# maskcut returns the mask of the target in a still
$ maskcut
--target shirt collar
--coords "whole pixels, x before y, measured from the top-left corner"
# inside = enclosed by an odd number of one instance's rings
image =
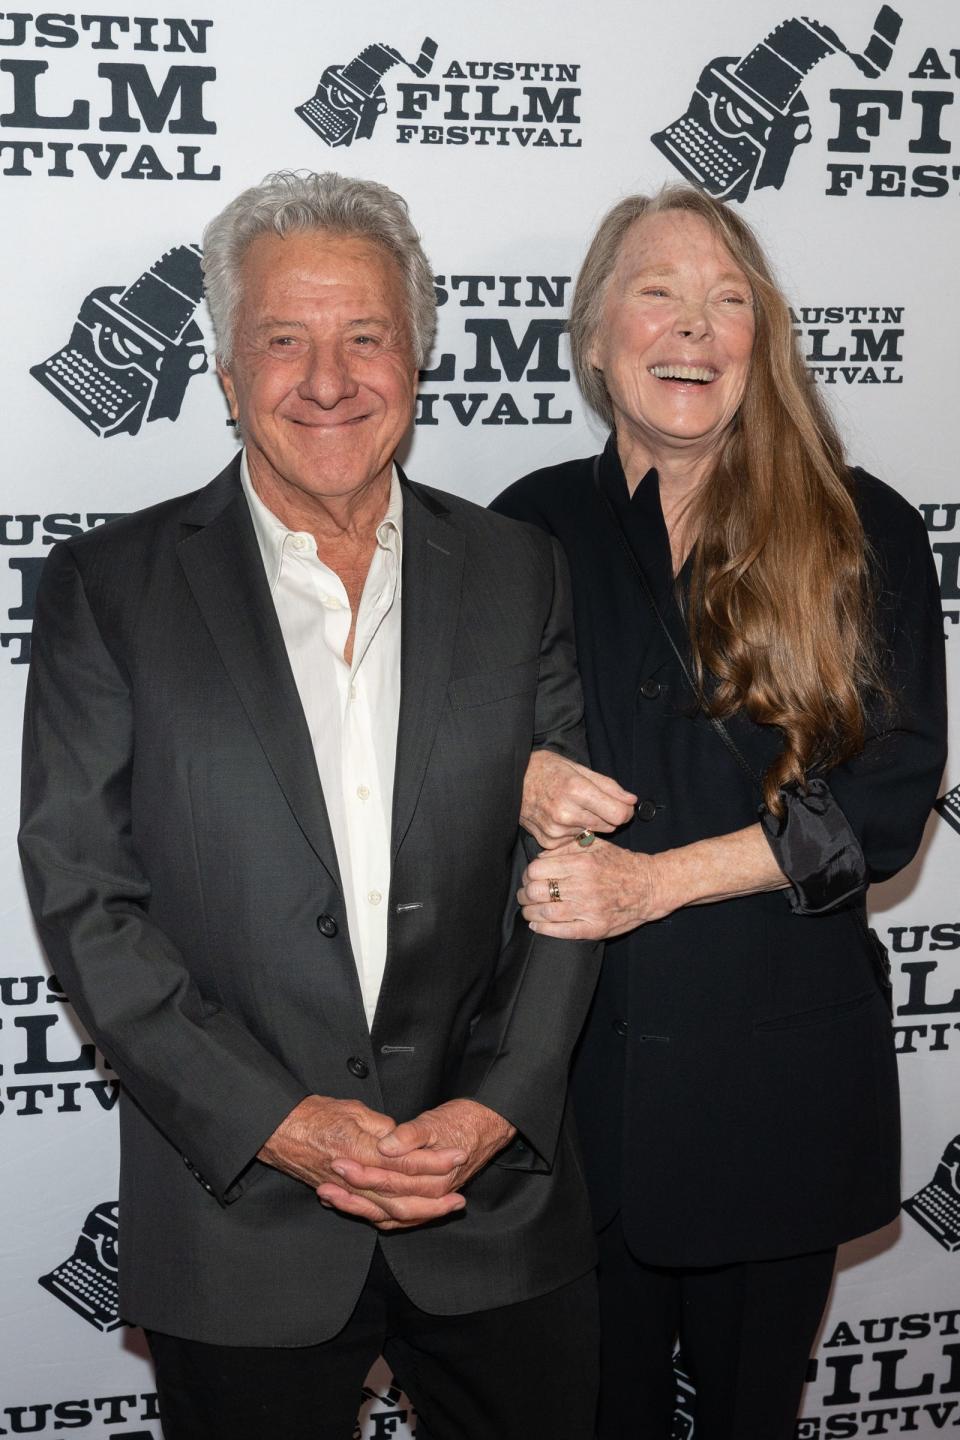
[[[651,467],[641,479],[631,495],[617,447],[615,434],[611,434],[600,458],[598,479],[613,505],[623,532],[655,595],[662,604],[672,603],[675,592],[669,537],[662,513],[658,471]],[[689,555],[678,578],[682,589],[688,585],[693,559]]]
[[[291,531],[264,503],[253,488],[245,449],[241,452],[240,471],[241,483],[250,512],[271,593],[275,590],[282,568],[285,548],[290,537],[298,532]],[[403,497],[397,467],[393,464],[387,509],[377,528],[377,540],[380,547],[391,552],[399,564],[402,552]]]

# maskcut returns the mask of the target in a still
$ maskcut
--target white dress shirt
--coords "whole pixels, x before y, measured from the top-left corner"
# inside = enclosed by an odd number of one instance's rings
[[[392,806],[400,696],[402,516],[402,491],[394,468],[387,511],[377,530],[377,543],[359,604],[351,665],[343,657],[352,619],[347,591],[338,575],[318,559],[315,541],[311,533],[291,531],[267,507],[253,489],[244,452],[241,462],[241,477],[283,637],[309,729],[340,868],[352,947],[359,975],[368,1025],[372,1027],[386,960]]]

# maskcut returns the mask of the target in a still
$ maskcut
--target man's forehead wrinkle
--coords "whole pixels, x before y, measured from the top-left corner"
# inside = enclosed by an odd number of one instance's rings
[[[309,319],[292,318],[280,315],[268,315],[256,320],[254,326],[256,331],[281,327],[291,329],[307,330],[310,325]],[[374,312],[346,317],[342,322],[346,327],[379,325],[390,326],[398,324],[398,317],[388,312],[378,313]]]

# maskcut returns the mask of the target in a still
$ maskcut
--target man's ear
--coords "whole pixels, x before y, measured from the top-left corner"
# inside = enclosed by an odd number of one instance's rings
[[[217,373],[227,399],[232,419],[237,423],[239,420],[239,411],[236,390],[231,374],[221,361],[217,363]]]

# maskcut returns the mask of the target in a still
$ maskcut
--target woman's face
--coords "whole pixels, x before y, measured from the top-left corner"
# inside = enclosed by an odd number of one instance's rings
[[[710,451],[731,424],[744,394],[753,345],[755,326],[751,287],[731,255],[701,216],[682,211],[668,211],[637,221],[626,235],[607,289],[600,327],[589,353],[590,362],[602,371],[613,406],[618,437],[649,451],[652,464],[666,451]]]

